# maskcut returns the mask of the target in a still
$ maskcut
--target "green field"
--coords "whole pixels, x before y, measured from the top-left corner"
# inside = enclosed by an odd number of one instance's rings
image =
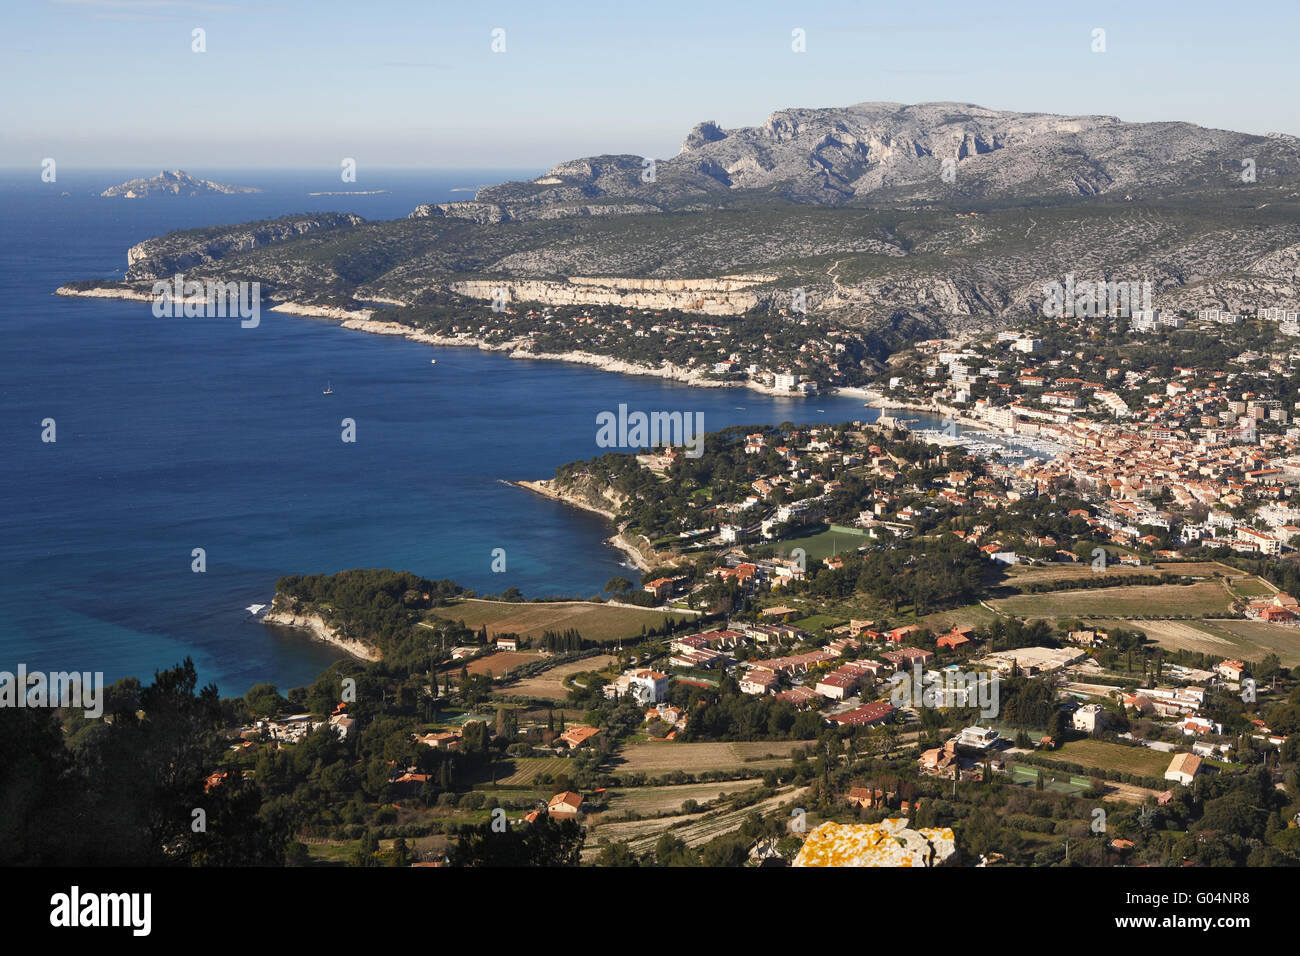
[[[640,637],[643,628],[657,628],[669,621],[691,620],[691,615],[646,609],[585,602],[505,602],[468,599],[448,606],[434,609],[431,615],[450,620],[463,621],[466,626],[475,629],[485,626],[490,637],[500,633],[511,633],[527,638],[538,638],[546,631],[561,631],[571,628],[578,630],[585,639],[600,643],[608,643]]]
[[[777,551],[787,555],[795,548],[803,548],[808,562],[819,561],[837,554],[856,551],[860,547],[871,542],[871,538],[864,534],[860,535],[841,531],[828,530],[807,536],[782,540],[776,544]]]
[[[794,626],[810,631],[820,630],[848,623],[849,618],[823,614],[814,614],[807,617],[792,621]]]
[[[1151,777],[1162,778],[1171,761],[1171,754],[1143,747],[1135,747],[1092,739],[1070,740],[1050,754],[1051,758],[1088,767],[1111,770]]]

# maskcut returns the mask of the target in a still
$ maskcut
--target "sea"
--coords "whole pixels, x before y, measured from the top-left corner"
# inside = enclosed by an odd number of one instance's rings
[[[189,657],[204,681],[232,697],[263,681],[285,690],[310,682],[341,654],[304,633],[263,625],[246,607],[270,602],[279,576],[360,568],[398,568],[492,594],[515,586],[526,596],[594,596],[611,577],[630,574],[625,555],[605,543],[613,529],[597,516],[508,485],[509,480],[547,478],[564,462],[598,456],[596,416],[626,403],[628,410],[702,412],[706,431],[732,425],[875,420],[858,396],[780,398],[745,389],[707,389],[561,362],[517,360],[468,348],[439,348],[340,328],[338,321],[288,316],[263,309],[258,327],[243,328],[238,318],[155,318],[150,303],[54,296],[57,286],[74,279],[123,278],[128,246],[164,232],[319,211],[351,212],[372,220],[404,217],[419,203],[471,199],[477,186],[540,175],[540,170],[360,170],[356,183],[340,184],[338,170],[188,169],[199,178],[262,188],[258,195],[107,199],[101,190],[156,169],[58,170],[55,183],[33,170],[0,171],[0,671],[101,671],[109,682],[132,674],[143,681]],[[384,190],[375,195],[309,195],[342,190]],[[344,418],[355,421],[355,442],[342,441]],[[941,423],[907,411],[922,429]]]

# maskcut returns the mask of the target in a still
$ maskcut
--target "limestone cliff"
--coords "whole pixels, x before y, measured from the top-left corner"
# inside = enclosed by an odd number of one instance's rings
[[[376,647],[364,641],[342,635],[337,625],[318,610],[310,609],[283,594],[276,593],[271,609],[262,617],[262,623],[305,630],[318,639],[338,647],[353,656],[368,661],[380,661],[383,655]]]

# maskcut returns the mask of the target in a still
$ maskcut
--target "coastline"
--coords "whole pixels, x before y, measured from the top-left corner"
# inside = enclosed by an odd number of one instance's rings
[[[616,515],[611,511],[599,508],[575,497],[558,491],[551,487],[548,479],[509,481],[505,483],[533,492],[547,498],[599,515],[611,523],[616,523]],[[619,528],[616,534],[606,539],[606,543],[624,553],[641,572],[650,571],[655,565],[648,560],[644,551],[625,534],[624,530]]]
[[[585,365],[616,374],[638,375],[662,378],[701,388],[745,388],[776,397],[809,398],[801,393],[781,390],[752,381],[722,381],[708,377],[704,373],[667,363],[657,368],[603,355],[577,350],[556,353],[531,351],[523,347],[530,341],[524,336],[497,343],[493,343],[471,336],[447,336],[424,332],[402,324],[370,318],[368,312],[365,317],[351,317],[342,322],[342,327],[372,334],[401,336],[411,341],[442,347],[476,348],[482,351],[505,353],[511,359],[567,362]],[[305,309],[314,307],[298,306]]]
[[[362,642],[341,637],[319,613],[299,613],[275,610],[274,606],[261,619],[262,624],[285,627],[308,631],[314,638],[337,647],[354,657],[369,662],[377,662],[383,658],[378,650]]]
[[[584,365],[611,373],[662,378],[699,388],[743,388],[774,397],[806,400],[822,394],[841,394],[871,398],[876,394],[860,387],[833,388],[808,395],[776,388],[753,381],[723,381],[709,377],[705,373],[667,363],[657,368],[609,356],[577,350],[556,353],[534,352],[524,348],[529,339],[521,337],[494,344],[471,336],[446,336],[426,332],[398,323],[373,318],[376,310],[365,309],[351,310],[335,306],[316,306],[286,300],[270,307],[269,311],[302,317],[338,319],[343,328],[379,335],[400,336],[414,342],[442,347],[476,348],[482,351],[506,353],[508,358],[547,361],[558,361]],[[99,286],[86,289],[74,289],[64,284],[54,294],[68,297],[109,298],[148,302],[153,300],[152,294],[144,290],[117,286]]]

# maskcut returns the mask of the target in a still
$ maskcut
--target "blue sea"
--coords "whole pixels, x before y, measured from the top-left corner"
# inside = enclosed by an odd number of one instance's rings
[[[128,246],[168,230],[247,221],[300,212],[334,210],[376,219],[403,217],[418,203],[472,198],[474,186],[537,175],[537,170],[364,171],[356,185],[339,185],[337,171],[304,172],[190,169],[198,177],[263,188],[259,195],[129,200],[99,198],[101,189],[157,170],[59,171],[57,183],[43,183],[36,171],[0,175],[0,660],[0,669],[103,671],[109,681],[132,674],[144,680],[190,655],[204,680],[233,696],[264,680],[285,689],[312,681],[339,653],[307,636],[260,625],[244,607],[270,601],[278,576],[366,567],[404,569],[490,593],[517,586],[526,596],[593,595],[613,576],[627,573],[624,556],[604,542],[612,531],[600,518],[506,485],[506,480],[546,478],[562,463],[597,455],[595,415],[625,402],[630,410],[703,412],[706,430],[739,424],[875,419],[857,398],[778,399],[742,389],[702,389],[557,362],[515,360],[470,349],[439,348],[342,329],[335,321],[285,316],[263,309],[258,328],[242,329],[238,319],[155,318],[148,303],[56,297],[53,290],[67,280],[123,276]],[[313,190],[389,189],[384,195],[310,197]],[[340,440],[343,417],[356,420],[356,443]],[[43,443],[41,422],[55,419],[57,441]],[[506,572],[492,572],[493,549],[506,552]],[[206,571],[192,571],[195,548],[205,550]]]

